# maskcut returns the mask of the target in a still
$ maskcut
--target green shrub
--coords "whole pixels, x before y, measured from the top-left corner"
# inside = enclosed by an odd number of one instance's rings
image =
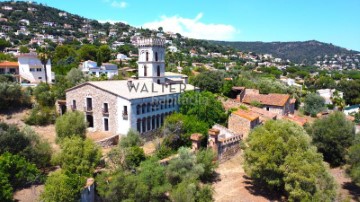
[[[2,110],[15,107],[18,108],[22,106],[25,107],[29,107],[31,103],[29,94],[23,91],[20,85],[16,83],[8,82],[0,82],[0,110]]]
[[[125,160],[127,167],[132,168],[134,168],[140,165],[141,162],[145,160],[145,156],[144,151],[143,149],[137,146],[133,146],[126,149],[126,155]]]
[[[61,145],[61,152],[54,156],[53,161],[56,164],[60,165],[60,166],[64,172],[69,173],[76,174],[80,176],[84,176],[88,177],[92,176],[93,172],[95,168],[99,163],[101,155],[101,151],[99,147],[89,139],[83,140],[81,137],[75,136],[71,137],[67,137],[62,140]]]
[[[37,103],[41,106],[46,107],[44,106],[50,107],[54,107],[55,101],[55,97],[52,91],[51,90],[50,85],[45,83],[39,83],[35,89],[34,88],[33,95],[35,96]]]
[[[137,146],[141,146],[143,144],[143,140],[141,139],[140,135],[137,131],[130,129],[126,136],[121,137],[121,138],[119,143],[120,147],[124,148]]]
[[[58,118],[56,121],[55,127],[57,136],[57,140],[60,141],[65,137],[78,136],[84,139],[86,137],[86,133],[87,125],[85,121],[85,118],[83,113],[76,111],[74,112],[68,112]]]
[[[81,189],[85,183],[85,178],[82,178],[77,175],[67,174],[61,171],[55,171],[54,173],[50,174],[50,175],[47,179],[44,187],[44,191],[41,195],[41,200],[45,202],[53,202],[57,201],[60,202],[75,201],[79,201],[80,197],[80,193]]]
[[[10,153],[6,152],[0,156],[0,171],[1,175],[5,176],[13,188],[14,190],[25,186],[35,182],[39,179],[40,173],[34,164],[28,162],[25,158],[18,155],[14,155]]]
[[[54,107],[44,107],[37,105],[31,111],[29,116],[25,118],[25,123],[29,125],[38,125],[43,126],[54,123],[56,119],[56,112]]]

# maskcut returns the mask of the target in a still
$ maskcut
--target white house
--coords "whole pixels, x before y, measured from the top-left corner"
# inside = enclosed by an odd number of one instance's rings
[[[127,55],[119,53],[118,55],[117,53],[116,59],[118,60],[122,60],[122,61],[130,59],[127,57]]]
[[[360,105],[351,105],[353,106],[349,106],[345,108],[344,109],[344,114],[348,115],[356,113],[359,113],[360,111]]]
[[[334,89],[320,89],[316,91],[316,93],[325,99],[325,104],[332,104],[332,100],[330,100],[334,97],[335,93],[336,92],[337,92],[339,97],[342,98],[343,98],[343,92],[338,91]]]
[[[97,66],[97,62],[96,62],[90,60],[83,62],[81,65],[81,69],[84,73],[96,76],[96,77],[100,77],[101,75],[105,75],[108,77],[106,78],[111,78],[116,75],[118,75],[118,70],[117,65],[110,63],[104,63],[99,67]]]
[[[23,83],[35,83],[46,82],[46,77],[48,82],[48,83],[52,83],[55,78],[54,74],[51,70],[51,62],[49,59],[46,65],[46,76],[45,74],[45,70],[43,65],[39,59],[37,58],[37,54],[35,53],[25,53],[23,54],[21,53],[17,55],[19,65],[19,69],[20,81]]]
[[[176,46],[169,46],[168,48],[170,52],[178,52],[178,50]]]
[[[165,40],[157,38],[151,38],[149,39],[141,39],[139,43],[139,58],[138,65],[139,79],[135,80],[92,81],[81,84],[66,91],[66,105],[68,110],[77,110],[84,113],[90,128],[96,131],[109,131],[114,134],[120,134],[125,135],[130,129],[134,129],[138,131],[142,134],[146,134],[158,129],[163,125],[165,117],[179,110],[179,104],[178,99],[182,92],[187,91],[196,90],[193,85],[181,83],[171,83],[165,76]]]

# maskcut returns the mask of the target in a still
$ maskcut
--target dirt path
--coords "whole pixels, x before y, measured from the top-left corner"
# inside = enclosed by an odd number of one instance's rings
[[[244,171],[242,165],[243,160],[240,152],[229,160],[219,165],[218,169],[216,170],[219,175],[220,180],[216,182],[212,185],[215,191],[214,197],[215,201],[224,202],[266,202],[273,199],[266,198],[266,193],[258,193],[253,187],[250,180],[246,176]]]
[[[352,183],[350,178],[346,175],[346,173],[344,169],[337,167],[339,168],[333,168],[330,170],[330,174],[333,176],[338,185],[338,196],[341,202],[342,201],[360,201],[360,187]]]

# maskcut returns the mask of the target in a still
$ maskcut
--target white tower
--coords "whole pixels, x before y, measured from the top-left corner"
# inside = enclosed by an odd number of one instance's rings
[[[165,39],[156,38],[152,37],[153,38],[148,38],[140,39],[138,42],[139,57],[138,60],[138,75],[139,79],[147,79],[151,80],[156,83],[165,83],[165,79],[164,75],[165,71]]]

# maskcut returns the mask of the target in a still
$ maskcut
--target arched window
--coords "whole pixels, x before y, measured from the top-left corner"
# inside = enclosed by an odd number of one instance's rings
[[[147,130],[150,131],[151,129],[151,117],[147,117]]]
[[[155,61],[158,61],[158,54],[159,53],[155,52]]]
[[[151,112],[151,104],[149,102],[147,105],[147,112]]]
[[[149,54],[150,53],[146,52],[146,61],[149,61]]]
[[[137,108],[136,112],[138,115],[141,114],[141,106],[139,105],[137,105],[137,106],[136,110]]]
[[[155,116],[152,116],[151,121],[152,119],[152,129],[156,129],[156,120]]]
[[[142,114],[146,113],[146,104],[143,104],[142,107]]]
[[[140,134],[141,132],[141,119],[138,119],[137,122],[137,130]]]
[[[157,76],[160,77],[160,65],[158,65],[157,68]]]
[[[146,78],[147,74],[147,68],[145,64],[144,66],[144,75]]]
[[[142,133],[146,132],[146,118],[143,118],[142,121],[142,132],[141,130]]]

